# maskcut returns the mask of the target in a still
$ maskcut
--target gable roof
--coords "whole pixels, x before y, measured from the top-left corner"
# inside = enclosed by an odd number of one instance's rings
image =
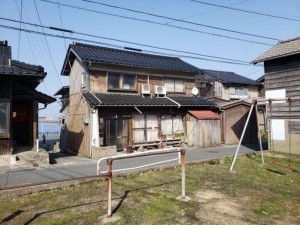
[[[83,61],[115,65],[133,67],[155,69],[173,71],[197,73],[199,69],[187,63],[176,57],[170,57],[144,53],[117,49],[98,46],[90,45],[80,43],[70,44],[61,73],[63,75],[69,75],[70,67],[68,61],[75,58],[75,56],[81,61]]]
[[[254,64],[255,64],[259,62],[262,62],[274,59],[285,57],[297,54],[300,54],[300,37],[297,37],[295,38],[283,41],[280,42],[269,50],[264,53],[260,56],[251,62]]]
[[[205,70],[201,70],[204,74],[214,78],[219,81],[223,83],[241,84],[252,85],[260,85],[260,84],[253,80],[243,76],[237,74],[233,72],[221,71],[212,70],[208,70],[204,69]]]
[[[109,106],[113,107],[114,106],[143,107],[155,107],[159,106],[166,107],[179,107],[175,102],[179,103],[182,106],[192,106],[211,107],[215,106],[215,103],[211,102],[199,97],[191,96],[184,96],[180,97],[176,96],[167,97],[169,98],[163,97],[152,97],[148,96],[144,97],[140,95],[136,94],[114,94],[85,92],[84,91],[83,95],[88,102],[93,106]],[[168,99],[171,98],[172,100]]]
[[[226,103],[225,103],[218,105],[222,108],[220,109],[226,109],[239,105],[244,105],[250,107],[251,107],[251,103],[241,99],[242,100],[233,101]]]

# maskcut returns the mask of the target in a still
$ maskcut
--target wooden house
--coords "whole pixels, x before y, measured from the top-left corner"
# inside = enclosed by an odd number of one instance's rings
[[[214,97],[226,100],[251,99],[259,97],[259,91],[262,85],[253,80],[237,74],[232,72],[221,71],[211,70],[201,70],[196,76],[196,84],[199,89],[199,93],[201,97],[211,98]]]
[[[69,76],[69,103],[67,111],[68,117],[65,121],[68,132],[67,138],[68,148],[78,153],[91,157],[98,154],[95,152],[113,149],[123,150],[128,147],[146,147],[150,145],[168,144],[182,141],[186,136],[186,117],[188,110],[211,110],[215,104],[195,95],[195,77],[199,69],[183,61],[178,58],[147,54],[141,52],[108,48],[97,46],[76,43],[69,46],[62,70],[62,75]]]
[[[265,71],[264,77],[265,99],[283,98],[300,98],[300,37],[298,37],[293,39],[282,41],[260,56],[253,61],[254,64],[261,62],[264,62],[264,69]],[[280,102],[272,101],[271,106],[267,103],[267,112],[269,123],[269,149],[278,152],[296,154],[300,154],[300,101],[284,101]]]
[[[42,82],[46,75],[43,67],[27,64],[16,60],[12,60],[11,51],[11,46],[8,46],[7,41],[1,41],[0,44],[0,155],[11,154],[13,150],[17,149],[20,146],[25,146],[34,147],[36,138],[38,140],[38,104],[42,102],[45,106],[57,100],[49,96],[35,90],[38,85]]]

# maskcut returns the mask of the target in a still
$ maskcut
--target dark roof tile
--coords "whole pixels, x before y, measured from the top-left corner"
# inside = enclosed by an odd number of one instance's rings
[[[243,84],[250,85],[260,85],[260,84],[253,80],[243,76],[237,74],[233,72],[222,71],[210,70],[201,70],[205,74],[218,80],[225,83]]]
[[[296,37],[296,38],[291,39],[279,42],[279,43],[264,53],[260,56],[255,59],[252,63],[256,64],[256,63],[278,58],[289,56],[297,54],[300,54],[300,37]]]
[[[67,57],[69,57],[70,52],[72,52],[82,61],[88,61],[107,64],[124,66],[144,68],[157,69],[174,71],[197,73],[199,69],[187,63],[176,57],[170,57],[151,54],[147,54],[139,52],[109,48],[79,43],[74,44],[69,46]],[[67,75],[64,67],[68,67],[67,59],[66,57],[62,74]]]

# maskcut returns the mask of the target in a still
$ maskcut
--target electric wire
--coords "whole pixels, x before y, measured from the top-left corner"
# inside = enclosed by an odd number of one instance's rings
[[[205,24],[202,24],[185,20],[179,19],[174,18],[166,16],[156,14],[143,11],[135,10],[118,6],[104,3],[96,2],[92,0],[82,0],[82,1],[91,3],[108,7],[116,9],[120,9],[123,10],[140,14],[147,15],[155,17],[160,18],[171,20],[178,22],[186,23],[188,24],[200,26],[208,28],[215,29],[219,30],[233,33],[238,34],[240,34],[253,37],[266,39],[274,41],[278,41],[279,39],[274,38],[265,36],[248,33],[230,29],[213,26]]]
[[[18,61],[19,59],[20,48],[21,36],[21,31],[19,32],[18,45]],[[20,25],[19,26],[21,30],[22,24],[21,25],[22,20],[22,15],[23,9],[22,11],[23,5],[23,0],[21,0],[21,5],[20,20]]]
[[[42,27],[48,29],[62,31],[74,34],[96,38],[108,40],[113,41],[121,42],[123,43],[136,45],[140,46],[153,48],[161,50],[165,50],[179,53],[183,53],[188,54],[200,56],[212,58],[237,62],[244,63],[248,63],[248,62],[240,60],[233,59],[215,56],[208,55],[185,51],[181,50],[177,50],[168,48],[161,47],[145,44],[138,43],[134,42],[126,41],[118,39],[105,37],[97,35],[90,34],[79,32],[73,31],[75,30],[62,29],[60,28],[42,25],[38,25],[36,24],[23,21],[21,22],[24,24],[38,27]],[[0,20],[4,20],[18,23],[19,21],[17,20],[0,17]]]
[[[62,19],[62,15],[60,7],[60,3],[59,0],[57,0],[58,9],[60,18],[61,27],[64,28]],[[67,46],[65,38],[64,41],[65,48],[67,51]],[[64,33],[63,31],[63,35],[64,37]]]
[[[55,34],[51,34],[43,32],[36,31],[25,29],[22,28],[21,31],[26,32],[32,33],[34,34],[43,35],[56,38],[66,38],[66,39],[78,41],[83,42],[93,43],[116,48],[124,49],[124,47],[112,44],[96,41],[86,39],[71,37],[64,36]],[[229,64],[239,65],[248,66],[255,66],[248,63],[241,63],[228,61],[222,60],[218,60],[203,58],[194,56],[182,55],[169,54],[165,53],[152,51],[144,50],[143,52],[151,53],[154,54],[158,54],[168,56],[186,58],[195,59],[207,61],[224,63]],[[9,26],[4,25],[0,24],[0,27],[13,30],[19,31],[21,29],[20,28]],[[262,66],[260,65],[255,65],[258,66]]]
[[[288,17],[279,16],[265,13],[257,12],[258,11],[253,11],[237,8],[232,7],[228,6],[215,4],[207,2],[205,2],[197,0],[187,0],[195,3],[207,5],[220,8],[232,10],[246,13],[253,14],[261,16],[270,17],[278,19],[288,20],[291,21],[300,22],[300,19],[296,19]]]
[[[111,16],[120,18],[125,19],[137,21],[158,25],[175,28],[177,29],[189,31],[203,34],[210,35],[223,38],[251,43],[269,46],[273,46],[273,44],[271,44],[259,41],[255,41],[241,38],[234,37],[211,32],[202,31],[180,26],[172,25],[160,22],[132,17],[120,15],[119,14],[109,13],[93,9],[90,9],[72,5],[60,3],[61,6],[67,7],[80,10],[85,11]],[[48,0],[39,0],[41,1],[53,4],[57,4],[57,2],[55,2]],[[279,40],[275,39],[273,39],[277,41]]]
[[[56,77],[57,77],[59,82],[61,86],[63,86],[62,82],[59,76],[59,74],[55,65],[51,51],[49,46],[48,41],[45,35],[44,36],[46,43],[50,58],[56,73]],[[38,9],[36,4],[36,0],[33,0],[35,7],[38,17],[40,25],[42,26],[42,24]],[[44,31],[42,27],[42,31],[44,34]]]
[[[25,33],[26,35],[27,40],[32,54],[33,55],[33,59],[34,59],[36,65],[38,65],[35,54],[33,50],[33,48],[30,40],[29,39],[28,33]],[[49,95],[51,95],[47,87],[43,81],[42,83],[46,91]],[[16,0],[15,1],[19,14],[21,14],[21,11],[18,5]],[[26,11],[24,7],[24,11],[27,16]],[[25,28],[25,25],[24,26]]]
[[[195,15],[190,16],[183,18],[180,19],[189,19],[202,15],[217,11],[218,10],[208,10],[210,11],[200,13]],[[231,6],[237,5],[248,1],[250,0],[245,0],[243,1],[237,2],[230,5]],[[166,24],[176,23],[176,21],[170,21],[165,23],[168,23]]]

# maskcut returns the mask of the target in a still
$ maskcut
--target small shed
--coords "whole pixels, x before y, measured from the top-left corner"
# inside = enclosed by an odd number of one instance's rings
[[[189,116],[187,126],[187,137],[189,146],[193,145],[196,147],[208,147],[217,146],[221,145],[221,136],[220,117],[218,114],[212,111],[208,110],[188,110],[188,114]]]
[[[243,100],[237,100],[239,101],[230,102],[220,105],[220,109],[222,110],[221,119],[222,135],[221,139],[223,144],[228,145],[234,145],[238,144],[243,130],[246,122],[249,110],[250,110],[251,104]],[[257,125],[255,112],[253,111],[243,139],[243,143],[250,143],[257,142],[258,138],[257,131]]]

